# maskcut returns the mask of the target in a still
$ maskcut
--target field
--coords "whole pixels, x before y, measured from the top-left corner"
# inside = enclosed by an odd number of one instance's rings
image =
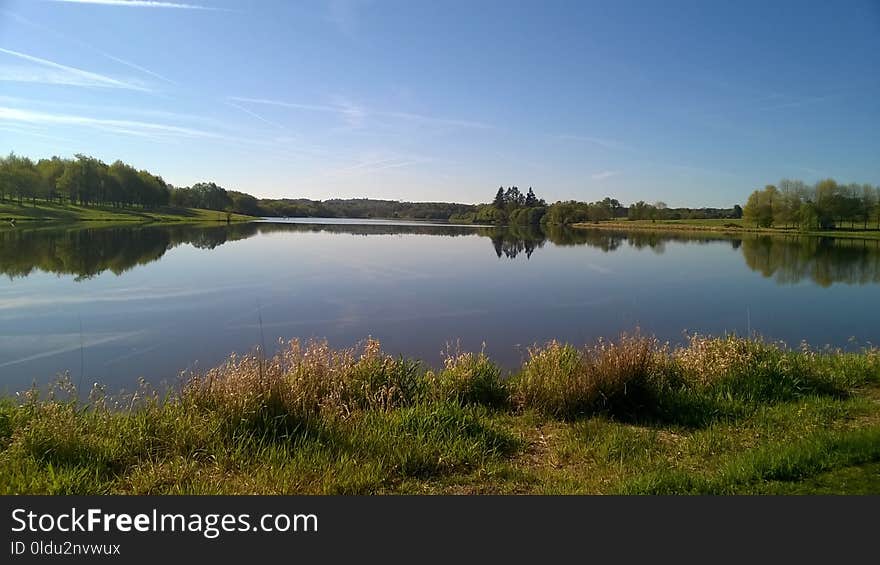
[[[189,208],[162,207],[153,209],[133,208],[117,208],[106,206],[85,206],[52,204],[41,201],[35,206],[26,202],[22,205],[5,201],[0,203],[0,221],[8,223],[12,220],[19,222],[27,221],[104,222],[132,221],[139,222],[201,222],[226,221],[227,217],[225,212]],[[230,220],[237,221],[253,219],[247,216],[232,214]]]
[[[333,494],[442,493],[465,494],[496,493],[755,494],[880,493],[880,351],[794,350],[755,338],[693,336],[689,344],[674,349],[637,334],[578,348],[554,342],[533,348],[520,370],[507,375],[483,354],[449,351],[444,368],[428,371],[415,361],[385,355],[377,342],[368,340],[353,350],[334,350],[322,342],[291,342],[270,359],[258,353],[230,358],[226,364],[205,373],[186,375],[174,392],[161,395],[144,383],[130,395],[108,396],[96,387],[85,402],[63,379],[50,393],[33,390],[0,404],[0,492],[61,494],[304,493]]]
[[[859,227],[843,227],[831,230],[818,230],[802,231],[795,228],[760,228],[747,224],[743,219],[693,219],[671,220],[633,220],[622,219],[593,223],[580,223],[573,226],[579,228],[602,229],[646,230],[665,231],[673,230],[690,231],[710,231],[728,233],[740,233],[744,232],[755,233],[811,235],[833,237],[841,237],[857,239],[880,239],[880,229],[876,228],[875,224],[870,224],[866,230]]]

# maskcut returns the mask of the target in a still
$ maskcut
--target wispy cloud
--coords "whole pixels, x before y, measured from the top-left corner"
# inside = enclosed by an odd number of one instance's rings
[[[6,15],[22,23],[65,40],[75,43],[95,52],[108,59],[171,84],[176,85],[177,83],[161,74],[132,62],[113,55],[95,47],[88,43],[79,39],[60,32],[43,24],[32,21],[16,13],[7,11],[1,11]]]
[[[454,127],[478,129],[494,129],[492,125],[477,121],[445,118],[441,118],[412,113],[406,112],[378,112],[377,115],[392,118],[396,118],[425,124],[449,127]]]
[[[9,49],[0,48],[1,53],[42,66],[40,67],[0,67],[0,80],[22,82],[36,82],[48,84],[60,84],[91,87],[110,88],[116,88],[149,92],[150,90],[144,86],[112,78],[107,76],[62,64]]]
[[[7,126],[0,126],[0,130],[19,135],[26,135],[61,143],[68,144],[72,147],[76,145],[78,141],[68,138],[61,137],[45,133],[37,129],[31,129],[27,126],[23,127],[17,126]]]
[[[335,97],[336,105],[340,110],[342,116],[348,126],[353,129],[357,129],[363,127],[367,112],[360,106],[347,99],[340,97]]]
[[[236,97],[229,97],[228,100],[245,103],[269,105],[310,111],[327,112],[339,113],[343,110],[341,108],[327,105],[305,104],[280,101],[260,98]]]
[[[282,129],[286,129],[282,125],[272,121],[235,102],[226,99],[226,104],[243,112],[260,121],[277,128]]]
[[[191,114],[137,106],[73,102],[66,100],[48,100],[0,95],[0,106],[4,106],[53,113],[85,113],[91,115],[100,115],[105,118],[134,119],[149,118],[151,122],[155,119],[167,122],[196,125],[214,130],[224,130],[234,131],[237,129],[224,120]]]
[[[182,3],[146,0],[47,0],[47,1],[59,3],[82,4],[102,5],[120,7],[149,8],[181,9],[192,10],[225,11],[224,9],[208,6]]]
[[[37,125],[70,126],[77,126],[111,133],[159,139],[166,139],[170,137],[199,138],[224,138],[221,135],[197,129],[167,124],[132,120],[105,119],[76,115],[47,113],[0,106],[0,123],[13,123]]]
[[[158,73],[144,67],[102,51],[97,50],[101,55],[111,60],[159,79],[173,85],[177,85],[176,82]]]
[[[618,141],[604,138],[589,136],[565,134],[555,136],[557,139],[567,141],[574,141],[594,144],[610,150],[629,150],[630,148],[624,144]]]
[[[401,168],[425,162],[428,160],[423,159],[399,157],[385,158],[363,160],[354,165],[333,170],[327,176],[348,176],[353,175],[368,174],[385,170]]]
[[[492,125],[476,121],[428,116],[409,112],[371,110],[343,98],[337,97],[334,104],[319,104],[288,102],[261,98],[236,97],[228,97],[231,101],[243,103],[277,106],[306,111],[333,113],[339,115],[351,126],[361,128],[367,118],[374,117],[400,120],[418,124],[457,128],[492,129]]]
[[[591,175],[591,179],[598,181],[604,180],[619,174],[619,172],[615,171],[611,171],[605,170],[607,171],[602,171]]]

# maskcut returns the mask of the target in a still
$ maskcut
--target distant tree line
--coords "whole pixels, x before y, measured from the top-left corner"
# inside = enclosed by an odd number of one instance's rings
[[[79,154],[72,159],[56,157],[34,161],[26,157],[10,154],[0,159],[0,200],[12,200],[22,204],[27,201],[36,206],[37,201],[77,204],[84,206],[100,205],[118,207],[152,207],[168,205],[171,195],[171,189],[162,178],[144,170],[139,170],[120,161],[108,165],[97,159]]]
[[[497,191],[493,200],[490,204],[482,204],[474,206],[472,210],[449,217],[450,221],[461,223],[505,224],[524,225],[536,225],[542,221],[548,209],[546,202],[543,198],[539,198],[531,187],[525,192],[521,191],[516,185],[505,189],[502,185]]]
[[[627,207],[611,196],[594,202],[560,201],[548,205],[532,188],[522,192],[517,186],[499,187],[490,203],[476,205],[438,202],[407,202],[361,198],[320,200],[298,199],[259,199],[247,193],[226,189],[212,182],[201,182],[188,187],[175,187],[165,182],[162,177],[117,160],[109,165],[93,157],[77,154],[73,159],[54,157],[37,161],[12,153],[0,159],[0,200],[36,205],[38,201],[86,206],[110,206],[118,208],[176,206],[272,217],[307,217],[389,218],[449,221],[459,223],[526,225],[564,225],[620,219],[653,220],[743,218],[759,227],[783,227],[804,229],[827,229],[845,225],[866,227],[873,221],[880,229],[880,188],[865,184],[840,184],[830,178],[809,186],[802,181],[784,179],[778,183],[753,192],[744,207],[720,208],[671,208],[659,201],[652,204],[639,201]]]
[[[537,197],[531,187],[525,195],[515,186],[506,189],[502,187],[498,189],[491,204],[478,204],[473,212],[450,217],[450,221],[468,223],[527,225],[547,224],[556,225],[568,225],[576,223],[596,222],[626,218],[636,220],[655,220],[722,218],[742,218],[742,208],[738,205],[728,208],[669,208],[663,201],[650,204],[640,201],[628,207],[624,206],[616,198],[608,197],[592,202],[585,202],[572,200],[556,202],[548,205],[544,199]]]
[[[72,159],[57,157],[35,161],[12,153],[0,159],[0,202],[14,202],[36,206],[38,202],[87,206],[137,207],[150,208],[165,206],[196,208],[258,216],[287,217],[320,216],[325,217],[390,218],[434,220],[448,220],[451,216],[468,214],[477,209],[476,205],[438,202],[407,202],[366,199],[333,199],[322,201],[303,199],[259,199],[247,193],[226,189],[212,182],[201,182],[188,187],[176,187],[165,182],[161,177],[118,161],[109,165],[95,158],[78,154]]]
[[[843,226],[848,223],[850,227],[861,226],[866,229],[870,222],[875,222],[880,229],[880,188],[867,184],[840,184],[831,178],[822,180],[811,186],[799,180],[784,179],[776,185],[769,185],[751,194],[743,210],[745,220],[759,227],[779,227],[798,228],[802,230],[829,229]]]
[[[650,204],[643,201],[639,201],[629,206],[627,213],[627,218],[633,220],[650,220],[654,221],[662,220],[697,219],[740,219],[743,215],[743,208],[737,204],[730,208],[713,208],[709,207],[697,208],[669,208],[664,202],[660,201]]]

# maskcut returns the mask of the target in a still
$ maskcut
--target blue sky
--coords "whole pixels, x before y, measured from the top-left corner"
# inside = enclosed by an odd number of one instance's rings
[[[164,2],[112,0],[0,0],[0,149],[36,157],[86,153],[110,162],[118,158],[159,174],[177,186],[206,180],[261,196],[325,198],[333,196],[474,202],[490,200],[499,185],[533,186],[544,198],[591,200],[612,194],[623,202],[664,200],[671,205],[728,205],[743,201],[752,189],[783,177],[880,183],[880,3],[876,0],[833,2],[675,2],[331,0],[302,1],[186,0]]]

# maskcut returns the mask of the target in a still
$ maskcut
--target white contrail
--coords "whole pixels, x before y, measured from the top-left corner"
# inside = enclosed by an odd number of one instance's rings
[[[141,66],[131,62],[112,55],[108,53],[96,49],[96,51],[105,57],[116,62],[152,76],[170,84],[177,85],[176,82],[160,74]]]
[[[90,4],[123,7],[154,8],[186,9],[193,10],[205,10],[218,11],[221,9],[207,6],[150,0],[48,0],[53,2],[83,4]]]
[[[200,130],[178,126],[131,120],[101,119],[75,115],[53,114],[18,109],[0,106],[0,122],[13,122],[33,124],[81,126],[117,133],[145,136],[170,136],[196,138],[223,138],[219,135]]]
[[[433,117],[408,112],[390,111],[372,111],[356,105],[343,99],[337,99],[338,103],[334,105],[297,103],[258,98],[238,97],[229,97],[228,100],[244,103],[268,105],[311,111],[336,113],[342,116],[353,125],[357,125],[368,115],[397,119],[441,126],[483,129],[493,129],[492,125],[474,121]]]
[[[282,125],[267,119],[260,115],[239,104],[227,100],[226,104],[248,114],[253,117],[267,124],[271,125],[280,129],[286,129]]]
[[[0,52],[15,57],[62,71],[80,79],[84,79],[88,85],[128,89],[149,92],[149,89],[108,77],[103,75],[64,65],[55,62],[5,48],[0,48]]]

